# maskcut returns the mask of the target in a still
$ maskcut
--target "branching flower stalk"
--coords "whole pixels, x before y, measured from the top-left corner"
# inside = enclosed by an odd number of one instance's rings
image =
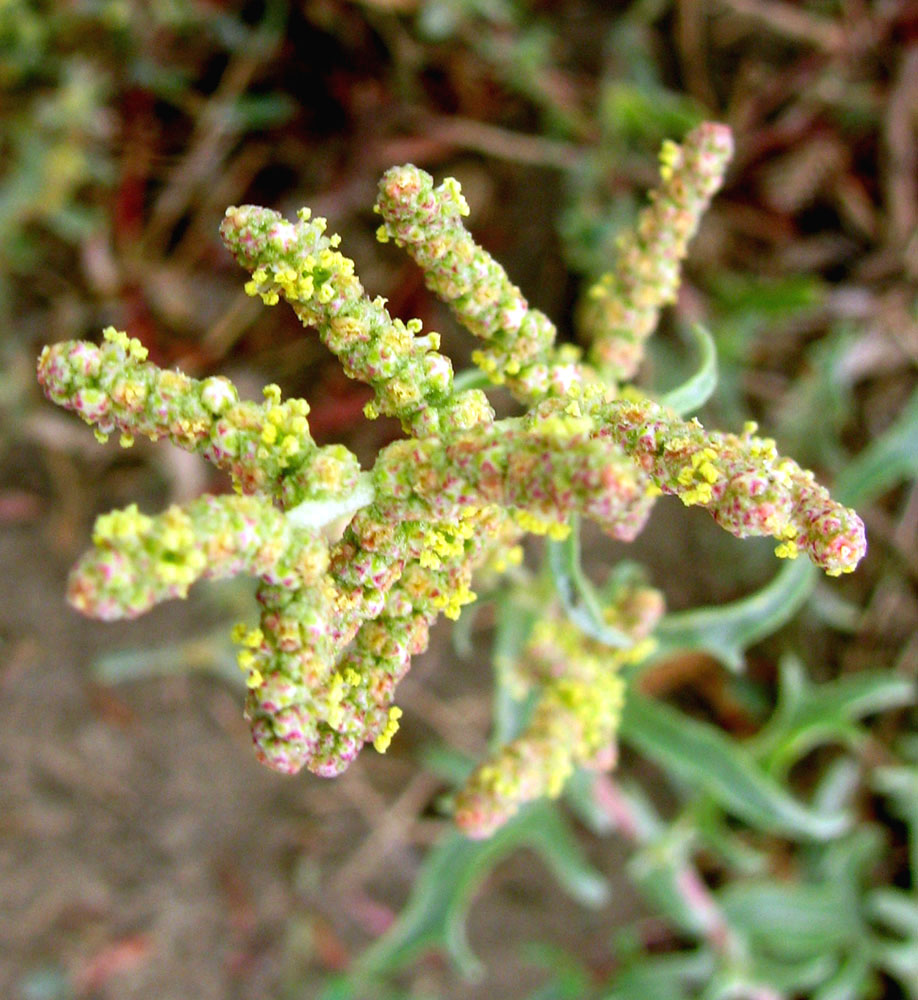
[[[411,165],[388,170],[378,186],[379,239],[404,246],[457,317],[482,343],[473,360],[493,383],[505,383],[522,408],[519,416],[498,420],[483,390],[455,390],[451,361],[439,352],[439,336],[389,315],[384,298],[370,298],[325,222],[303,209],[292,223],[269,209],[247,206],[228,208],[220,230],[225,246],[251,275],[245,289],[270,306],[284,299],[340,360],[346,373],[374,389],[365,415],[398,417],[406,436],[382,449],[369,471],[342,445],[318,447],[310,436],[307,403],[267,386],[262,402],[241,401],[233,384],[221,375],[199,380],[152,365],[139,341],[110,327],[100,345],[73,341],[44,348],[37,369],[45,394],[92,425],[100,441],[116,432],[125,447],[139,434],[196,452],[230,474],[236,494],[204,497],[149,517],[132,506],[97,519],[91,549],[70,575],[69,599],[81,612],[104,619],[129,618],[170,597],[184,597],[195,580],[246,573],[259,579],[260,621],[233,629],[249,691],[245,706],[259,760],[284,773],[340,774],[367,742],[384,752],[398,727],[397,685],[428,641],[429,627],[441,613],[454,619],[471,600],[475,570],[501,571],[521,559],[520,538],[528,532],[563,538],[573,515],[590,518],[615,539],[634,539],[661,493],[707,509],[719,524],[738,537],[770,534],[783,558],[803,553],[832,575],[853,570],[866,549],[862,522],[749,424],[738,434],[710,432],[618,381],[633,376],[660,308],[673,299],[688,241],[720,181],[731,151],[730,133],[723,125],[703,124],[680,145],[664,146],[661,185],[622,244],[616,268],[589,293],[581,316],[590,352],[556,343],[556,330],[464,228],[468,208],[454,179],[435,186],[431,176]],[[525,731],[479,768],[457,800],[456,819],[470,835],[486,836],[531,798],[558,794],[575,765],[609,765],[624,691],[620,667],[642,656],[663,604],[655,590],[621,593],[602,612],[627,640],[623,649],[605,646],[569,622],[548,617],[531,634],[521,684],[539,695]]]

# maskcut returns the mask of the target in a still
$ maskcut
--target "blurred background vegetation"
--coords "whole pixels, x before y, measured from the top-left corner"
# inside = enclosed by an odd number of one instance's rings
[[[913,705],[918,653],[918,12],[909,0],[263,0],[0,0],[0,767],[0,994],[22,1000],[89,998],[515,998],[918,997],[918,746]],[[226,205],[254,201],[290,214],[303,203],[329,218],[371,294],[386,294],[394,313],[440,330],[459,369],[471,349],[404,258],[374,243],[373,194],[381,171],[405,160],[460,179],[472,207],[471,228],[531,299],[571,337],[570,313],[586,281],[609,266],[617,232],[632,220],[655,176],[658,146],[708,117],[734,128],[737,157],[692,249],[679,302],[665,317],[641,380],[665,391],[693,367],[688,329],[701,320],[717,343],[720,383],[703,419],[729,430],[751,417],[866,517],[871,553],[855,576],[828,583],[776,571],[770,545],[739,544],[690,512],[663,506],[634,547],[609,546],[588,570],[635,558],[670,605],[669,650],[635,681],[619,767],[610,777],[579,776],[562,804],[533,807],[484,846],[451,834],[442,799],[491,738],[495,657],[511,656],[520,608],[511,588],[435,640],[400,690],[404,728],[386,758],[368,753],[339,781],[272,776],[252,761],[224,627],[252,602],[245,588],[215,587],[131,625],[84,623],[63,606],[64,578],[99,512],[137,500],[153,508],[226,485],[206,467],[169,447],[102,448],[74,421],[43,402],[34,384],[34,360],[44,342],[95,336],[110,323],[143,340],[158,364],[230,375],[253,396],[267,380],[309,399],[317,441],[344,440],[367,464],[397,428],[361,419],[365,397],[289,312],[253,303],[216,233]]]

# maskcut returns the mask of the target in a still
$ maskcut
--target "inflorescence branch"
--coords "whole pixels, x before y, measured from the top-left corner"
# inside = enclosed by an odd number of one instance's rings
[[[771,535],[784,558],[803,552],[832,575],[853,570],[866,549],[862,522],[749,424],[739,435],[708,432],[633,390],[620,396],[617,381],[632,376],[661,306],[673,300],[687,244],[723,174],[732,144],[726,127],[706,123],[663,153],[662,185],[621,245],[616,269],[594,287],[580,317],[593,342],[586,360],[572,346],[557,346],[553,323],[528,304],[506,273],[465,231],[467,204],[452,178],[435,187],[431,176],[411,165],[391,169],[379,184],[380,239],[405,247],[461,323],[483,342],[473,359],[494,383],[505,383],[523,409],[522,415],[499,420],[482,390],[455,391],[450,360],[438,352],[439,336],[389,315],[382,298],[369,299],[336,237],[304,208],[294,223],[267,209],[250,206],[228,208],[220,231],[227,248],[252,276],[245,289],[271,306],[283,298],[339,358],[346,373],[374,389],[366,414],[398,417],[407,436],[382,449],[370,471],[341,445],[318,447],[310,436],[307,404],[268,385],[262,402],[241,401],[233,384],[221,375],[199,380],[152,365],[139,341],[109,327],[100,345],[74,341],[44,348],[38,375],[47,397],[81,416],[102,440],[115,431],[125,447],[138,435],[169,440],[229,472],[237,495],[206,496],[151,517],[132,506],[97,519],[91,549],[70,575],[69,600],[84,613],[105,619],[131,617],[170,597],[183,597],[196,579],[248,574],[259,579],[260,621],[235,627],[257,757],[276,770],[334,775],[343,771],[367,742],[384,752],[399,724],[394,692],[439,614],[454,618],[474,599],[473,572],[501,572],[523,558],[518,542],[526,532],[564,538],[572,514],[588,517],[614,538],[630,541],[642,528],[655,498],[664,492],[706,509],[735,536]],[[523,684],[539,694],[525,730],[480,767],[456,801],[457,821],[471,835],[486,836],[527,800],[559,792],[574,766],[611,763],[624,689],[620,667],[642,656],[663,604],[656,590],[645,589],[608,600],[606,622],[630,636],[631,646],[613,649],[548,616],[532,633],[526,651]]]
[[[643,357],[645,343],[657,325],[661,308],[675,300],[680,281],[680,265],[712,197],[720,186],[733,149],[731,132],[721,124],[707,123],[692,131],[681,146],[667,140],[661,152],[661,186],[650,195],[650,205],[642,211],[634,228],[625,231],[618,240],[618,256],[614,268],[589,288],[578,315],[581,332],[591,344],[589,359],[609,380],[623,381],[634,377]]]

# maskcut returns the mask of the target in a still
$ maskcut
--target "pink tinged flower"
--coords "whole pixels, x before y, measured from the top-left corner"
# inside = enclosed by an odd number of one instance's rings
[[[230,380],[224,377],[214,376],[203,381],[201,389],[201,400],[205,407],[212,413],[216,415],[223,413],[231,406],[238,402],[238,395],[235,388]],[[223,422],[221,428],[218,424],[218,433],[225,433],[231,428]]]
[[[295,226],[285,221],[282,221],[275,224],[267,235],[267,238],[279,252],[286,252],[296,243],[297,233]]]
[[[298,773],[302,768],[309,754],[309,747],[304,741],[294,742],[277,738],[274,731],[274,723],[277,717],[262,717],[252,721],[251,728],[256,758],[261,763],[273,770],[290,775]]]
[[[339,733],[327,727],[323,727],[311,757],[306,763],[309,770],[320,777],[334,777],[344,772],[361,750],[364,741],[351,735]]]
[[[258,536],[256,527],[251,521],[247,520],[237,529],[236,538],[236,544],[238,548],[247,551],[255,547],[258,541]]]
[[[430,381],[435,388],[444,391],[449,388],[452,377],[452,366],[448,358],[438,354],[427,354],[424,360],[425,371]]]
[[[520,300],[513,305],[502,310],[500,317],[500,321],[501,327],[509,333],[513,333],[518,330],[527,313],[528,307],[524,301]]]
[[[98,374],[101,368],[101,353],[96,346],[84,341],[75,343],[68,353],[68,360],[79,375],[85,378],[94,377]]]
[[[86,421],[94,423],[100,421],[108,412],[110,408],[110,401],[102,390],[92,387],[87,387],[78,390],[73,397],[73,407]]]
[[[302,688],[287,677],[280,673],[274,673],[266,677],[262,685],[256,689],[254,696],[261,708],[267,711],[275,712],[292,706],[303,694]]]
[[[288,742],[295,742],[304,740],[304,721],[301,706],[291,706],[282,710],[273,716],[273,731],[278,738]]]

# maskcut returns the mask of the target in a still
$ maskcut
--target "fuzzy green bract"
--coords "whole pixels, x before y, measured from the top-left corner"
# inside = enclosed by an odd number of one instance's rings
[[[684,388],[655,401],[629,385],[662,308],[675,298],[681,260],[726,167],[733,143],[726,127],[708,122],[662,150],[660,184],[633,230],[621,238],[617,266],[587,292],[578,314],[586,350],[556,343],[556,330],[464,228],[468,207],[455,179],[439,184],[412,164],[389,169],[378,186],[379,237],[407,250],[430,286],[481,344],[472,358],[489,383],[505,385],[520,407],[517,415],[498,420],[482,388],[457,388],[438,335],[389,315],[384,298],[370,298],[326,222],[304,209],[293,222],[257,206],[230,207],[220,228],[224,244],[250,276],[245,289],[271,307],[283,299],[339,359],[346,374],[374,390],[365,415],[397,417],[406,436],[382,449],[368,470],[342,445],[318,447],[310,435],[308,404],[267,386],[262,402],[242,401],[224,376],[196,379],[152,365],[139,341],[110,327],[99,344],[73,341],[44,348],[37,371],[46,395],[90,423],[101,440],[115,432],[125,447],[139,434],[199,453],[231,476],[236,494],[205,497],[151,516],[133,507],[98,518],[90,550],[71,575],[69,598],[84,613],[106,619],[135,616],[165,598],[183,597],[197,579],[247,574],[257,577],[260,620],[233,629],[248,693],[245,706],[259,760],[284,773],[340,774],[368,742],[385,752],[399,725],[395,691],[440,613],[455,619],[474,598],[473,573],[491,581],[521,560],[520,538],[541,533],[560,545],[578,518],[591,519],[614,539],[633,540],[662,493],[706,510],[735,536],[771,535],[782,558],[804,555],[831,575],[852,571],[865,551],[863,523],[750,423],[738,433],[713,432],[683,416],[710,394],[716,372],[711,341],[701,332],[702,369]],[[516,659],[500,667],[514,697],[530,699],[531,712],[469,779],[454,801],[457,823],[470,836],[489,836],[532,799],[557,796],[578,767],[611,767],[626,695],[624,671],[648,657],[664,604],[658,592],[639,579],[614,582],[601,594],[591,591],[570,557],[554,552],[559,597],[519,639]],[[733,633],[722,632],[724,655],[737,654]]]

